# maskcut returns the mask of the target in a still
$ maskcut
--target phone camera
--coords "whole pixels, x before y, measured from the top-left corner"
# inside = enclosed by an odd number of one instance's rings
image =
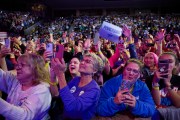
[[[160,72],[164,72],[165,71],[164,68],[160,68]]]

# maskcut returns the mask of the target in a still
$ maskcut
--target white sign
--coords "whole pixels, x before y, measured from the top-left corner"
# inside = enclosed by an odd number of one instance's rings
[[[7,32],[0,32],[0,38],[3,39],[8,37],[7,34]]]
[[[99,31],[99,33],[101,37],[116,43],[118,43],[119,39],[119,38],[122,34],[122,28],[119,27],[110,23],[104,21]]]

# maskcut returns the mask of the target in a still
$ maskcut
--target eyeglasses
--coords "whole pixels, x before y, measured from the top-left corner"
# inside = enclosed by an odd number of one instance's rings
[[[24,63],[17,63],[19,64],[15,64],[15,68],[18,69],[19,69],[26,67],[31,65],[29,65]]]
[[[90,64],[93,64],[93,61],[88,59],[84,59],[80,61],[83,62]]]
[[[135,74],[137,74],[141,71],[130,68],[126,68],[126,69],[129,73],[131,71]]]

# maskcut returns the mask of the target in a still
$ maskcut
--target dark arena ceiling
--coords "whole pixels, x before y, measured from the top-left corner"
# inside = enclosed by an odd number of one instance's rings
[[[32,5],[36,3],[40,3],[43,4],[49,8],[54,10],[71,9],[90,9],[109,8],[170,8],[179,10],[178,8],[179,4],[178,0],[0,0],[0,9],[8,9],[25,10],[29,9]]]

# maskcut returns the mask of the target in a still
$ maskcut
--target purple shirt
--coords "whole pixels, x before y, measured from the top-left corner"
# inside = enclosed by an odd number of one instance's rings
[[[60,95],[62,100],[64,104],[64,116],[65,118],[82,119],[90,120],[95,115],[96,107],[99,98],[100,90],[100,89],[98,85],[95,80],[93,80],[89,83],[86,85],[82,87],[78,87],[78,85],[80,81],[80,77],[76,77],[67,84],[69,85],[60,90]]]

